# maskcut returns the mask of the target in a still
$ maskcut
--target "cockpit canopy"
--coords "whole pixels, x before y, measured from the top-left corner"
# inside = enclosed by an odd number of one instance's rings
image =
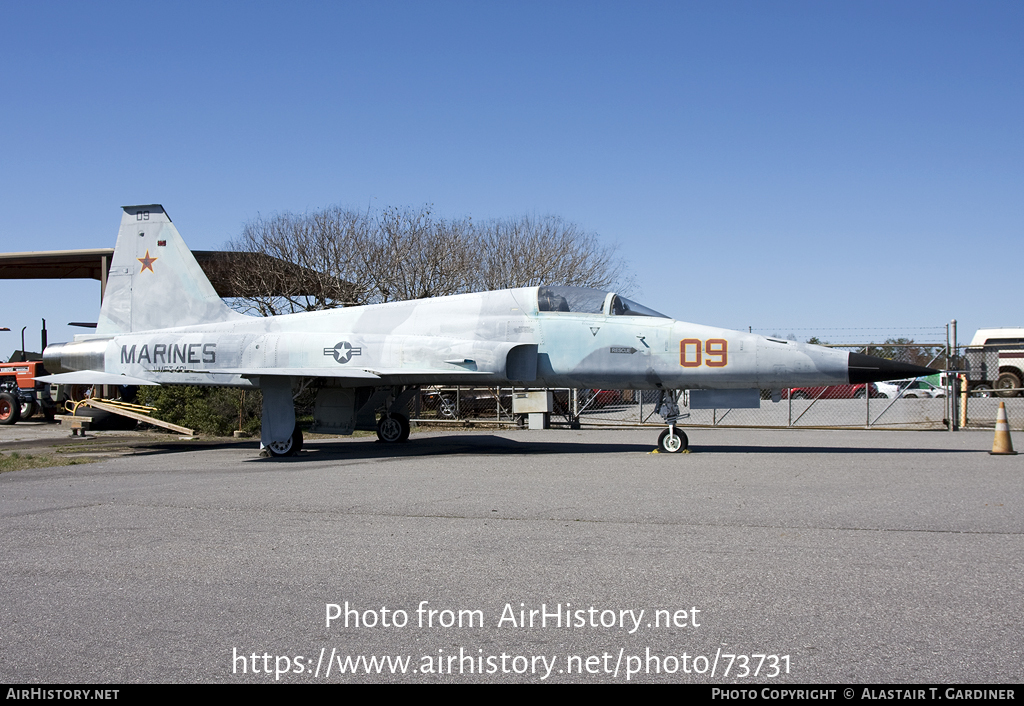
[[[540,312],[614,315],[619,316],[643,316],[663,318],[671,318],[665,315],[611,292],[588,288],[565,286],[543,286],[538,288],[538,306]]]

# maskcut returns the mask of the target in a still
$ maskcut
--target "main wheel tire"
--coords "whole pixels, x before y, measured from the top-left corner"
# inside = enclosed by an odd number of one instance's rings
[[[792,399],[797,399],[801,400],[808,399],[808,395],[802,391],[798,391],[791,394]]]
[[[15,423],[19,420],[20,416],[21,405],[19,401],[15,399],[13,395],[6,393],[0,393],[0,424],[7,425],[11,425]]]
[[[660,452],[671,453],[680,453],[688,448],[688,439],[685,433],[675,428],[674,435],[670,436],[670,430],[665,428],[659,437],[658,445]]]
[[[985,384],[980,384],[975,386],[971,389],[970,396],[977,398],[990,398],[994,395],[992,388]]]
[[[303,446],[303,436],[300,428],[296,426],[290,438],[284,441],[278,442],[272,442],[266,447],[272,456],[277,457],[285,457],[297,455]]]
[[[1021,380],[1015,373],[1009,372],[1004,372],[999,375],[994,384],[996,394],[1000,397],[1017,397],[1021,393],[1013,388],[1021,388]]]
[[[410,425],[408,419],[403,415],[395,413],[383,415],[377,424],[377,434],[380,441],[386,443],[399,443],[407,440],[410,433]]]

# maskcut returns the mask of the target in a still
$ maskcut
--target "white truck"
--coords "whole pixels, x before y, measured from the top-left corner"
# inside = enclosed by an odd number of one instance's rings
[[[1014,397],[1020,395],[1024,376],[1024,328],[990,328],[978,330],[969,344],[963,351],[963,364],[971,391],[979,395],[995,394],[1001,397]]]

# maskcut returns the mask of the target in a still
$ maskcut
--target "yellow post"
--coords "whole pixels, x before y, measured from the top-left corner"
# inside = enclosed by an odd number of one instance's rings
[[[968,388],[968,382],[965,374],[958,377],[960,381],[961,396],[960,413],[960,429],[965,429],[967,425]]]

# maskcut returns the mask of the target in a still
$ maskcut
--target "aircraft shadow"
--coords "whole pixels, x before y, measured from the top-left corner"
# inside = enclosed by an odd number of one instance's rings
[[[399,444],[386,444],[375,442],[347,443],[343,441],[328,441],[314,440],[306,442],[298,459],[335,457],[354,458],[387,458],[420,457],[451,455],[504,455],[511,454],[534,455],[632,453],[648,452],[654,449],[655,444],[642,444],[570,442],[526,442],[482,434],[474,434],[463,436],[450,436],[418,439],[414,437],[407,442]]]
[[[982,450],[919,448],[868,447],[864,448],[813,446],[761,446],[743,445],[739,446],[691,445],[691,453],[733,453],[794,454],[943,454],[962,453],[967,454],[984,452]]]
[[[448,436],[441,438],[413,439],[404,444],[390,445],[372,442],[354,443],[315,440],[305,443],[303,452],[296,460],[333,457],[356,458],[392,458],[464,454],[471,455],[502,455],[511,453],[530,456],[556,455],[649,453],[656,448],[656,444],[617,443],[518,441],[496,436],[475,434],[464,436]],[[705,445],[697,444],[690,447],[691,454],[916,454],[980,453],[980,451],[956,449],[871,447],[860,448],[820,446],[720,445]]]
[[[319,439],[305,441],[301,454],[294,457],[274,459],[259,457],[259,442],[251,440],[240,442],[234,441],[164,442],[136,446],[134,455],[155,455],[204,450],[234,450],[251,452],[252,456],[246,462],[295,462],[325,460],[333,458],[356,459],[405,458],[451,455],[498,455],[515,454],[535,456],[556,455],[649,453],[655,449],[655,443],[620,443],[521,441],[498,436],[475,433],[470,435],[421,438],[398,444],[385,444],[374,441],[331,440]],[[986,450],[885,447],[874,447],[738,445],[706,445],[697,443],[690,446],[690,454],[839,454],[850,455],[965,454],[985,453]]]

